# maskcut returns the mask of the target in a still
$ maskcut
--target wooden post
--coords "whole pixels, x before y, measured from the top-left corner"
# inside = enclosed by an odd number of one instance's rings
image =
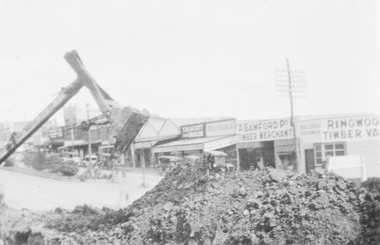
[[[239,152],[238,143],[236,143],[236,149],[237,163],[237,171],[240,171],[240,159]]]
[[[88,129],[88,148],[89,160],[89,164],[88,166],[91,179],[94,175],[93,174],[93,169],[92,156],[91,139],[91,130],[90,132],[91,125]],[[89,123],[89,104],[87,104],[87,119]]]
[[[145,166],[144,149],[140,149],[140,164],[142,168],[143,176],[143,182],[141,186],[141,187],[146,188],[147,188],[147,185],[145,181]]]
[[[124,153],[122,154],[121,155],[121,160],[120,158],[121,162],[120,161],[121,165],[123,165],[124,167],[125,163],[125,157]]]
[[[156,156],[152,149],[152,146],[150,149],[150,153],[151,157],[150,160],[151,158],[151,163],[153,167],[153,169],[156,169]]]
[[[136,160],[135,155],[135,148],[133,142],[130,147],[131,153],[131,159],[132,157],[131,161],[132,159],[133,168],[136,168],[136,162],[135,158]]]

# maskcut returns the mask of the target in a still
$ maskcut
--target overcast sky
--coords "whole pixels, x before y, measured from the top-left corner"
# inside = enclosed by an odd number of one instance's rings
[[[307,89],[304,98],[295,98],[295,115],[306,115],[361,113],[380,113],[379,50],[379,8],[377,0],[355,1],[310,0],[288,1],[275,0],[249,1],[161,1],[157,0],[121,1],[77,1],[40,1],[0,0],[0,122],[7,120],[31,120],[55,98],[55,94],[75,80],[76,75],[64,59],[65,53],[74,50],[78,52],[84,64],[95,79],[116,101],[123,105],[146,110],[164,117],[211,117],[230,116],[242,120],[286,117],[290,115],[289,99],[276,89],[275,69],[285,70],[288,57],[291,70],[303,71]],[[87,103],[97,107],[87,88],[83,88],[71,102],[83,106]]]

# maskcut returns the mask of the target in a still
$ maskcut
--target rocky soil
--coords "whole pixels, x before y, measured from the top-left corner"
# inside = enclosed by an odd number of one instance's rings
[[[251,171],[222,175],[208,176],[190,167],[183,166],[173,170],[154,188],[124,210],[96,209],[86,206],[82,206],[69,211],[57,208],[53,213],[34,214],[5,209],[1,213],[1,235],[6,244],[161,244],[214,244],[285,244],[380,244],[380,181],[376,178],[363,183],[362,188],[334,174],[314,172],[306,175],[298,175],[280,170],[268,169],[261,171]]]

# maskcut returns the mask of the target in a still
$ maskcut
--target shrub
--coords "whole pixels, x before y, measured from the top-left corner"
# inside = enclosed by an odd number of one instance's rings
[[[81,174],[79,177],[80,181],[85,182],[88,178],[86,171],[85,173]]]
[[[83,182],[87,180],[88,179],[110,179],[110,178],[107,173],[104,173],[99,167],[95,167],[94,169],[93,167],[93,176],[91,177],[90,171],[88,169],[79,176],[79,179]],[[111,175],[112,177],[112,174]]]
[[[35,169],[37,170],[41,170],[48,169],[49,167],[46,160],[45,154],[41,152],[37,152],[34,157],[32,161],[32,162],[31,166]]]
[[[5,166],[6,166],[10,167],[15,165],[15,159],[12,157],[10,157],[6,159],[4,165]]]
[[[24,154],[23,163],[24,161],[25,166],[31,166],[34,158],[36,154],[36,153],[29,151],[25,151]]]
[[[95,167],[93,170],[94,178],[96,179],[100,178],[101,174],[102,174],[102,170],[98,167]]]
[[[60,171],[59,170],[63,162],[63,159],[56,154],[50,154],[49,156],[48,154],[46,161],[47,161],[47,165],[50,166],[51,170],[52,173],[56,173]]]
[[[79,169],[78,165],[72,160],[67,160],[69,161],[64,161],[60,167],[59,168],[59,172],[60,172],[65,176],[72,176],[78,173]]]

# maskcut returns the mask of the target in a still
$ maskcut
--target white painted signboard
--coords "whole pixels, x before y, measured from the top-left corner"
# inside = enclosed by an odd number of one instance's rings
[[[309,120],[307,121],[302,121],[298,123],[298,127],[299,137],[303,139],[303,143],[310,143],[321,142],[321,121],[319,120]]]
[[[268,141],[293,138],[293,130],[289,119],[278,119],[274,120],[260,121],[247,122],[238,124],[237,127],[238,142],[247,142],[264,141]]]
[[[360,140],[367,139],[365,140],[376,139],[380,139],[380,116],[368,116],[366,117],[354,117],[334,119],[325,119],[321,120],[321,132],[322,142],[330,142],[345,141]]]
[[[236,131],[236,120],[234,119],[235,120],[219,121],[221,122],[207,123],[206,126],[206,136],[209,137],[219,136],[230,135],[234,135]]]

